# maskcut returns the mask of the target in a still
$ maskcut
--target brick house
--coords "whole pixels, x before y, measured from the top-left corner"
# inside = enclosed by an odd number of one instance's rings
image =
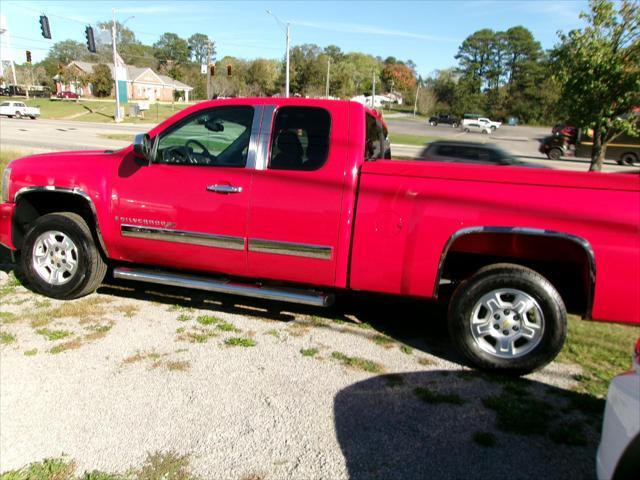
[[[127,98],[132,101],[138,100],[161,101],[172,101],[174,97],[174,91],[179,92],[180,97],[189,102],[189,93],[193,88],[179,81],[157,73],[150,68],[125,65],[126,78],[121,80],[126,80],[127,88]],[[60,75],[56,75],[54,79],[56,84],[56,91],[71,91],[79,93],[83,97],[89,98],[94,97],[91,84],[72,80],[65,83]],[[77,71],[79,78],[89,75],[93,72],[93,68],[97,63],[78,61],[72,61],[66,68],[71,72]],[[110,68],[113,78],[113,63],[105,64]]]

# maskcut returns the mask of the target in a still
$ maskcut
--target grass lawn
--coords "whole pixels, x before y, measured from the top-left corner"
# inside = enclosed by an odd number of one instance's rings
[[[115,101],[103,101],[81,100],[77,103],[73,100],[52,100],[44,98],[35,98],[27,100],[20,98],[14,100],[23,101],[30,106],[39,107],[41,112],[41,118],[46,119],[62,119],[95,122],[113,122],[113,118],[115,107]],[[156,123],[164,120],[179,111],[189,106],[181,103],[169,104],[150,103],[150,111],[145,112],[145,118],[128,117],[128,106],[125,104],[125,122],[130,123]]]
[[[127,141],[132,143],[134,138],[134,135],[130,134],[99,134],[96,136],[103,138],[115,140]]]
[[[441,139],[437,137],[433,137],[416,135],[395,133],[390,133],[389,138],[392,144],[412,145],[419,146],[424,146],[425,144]]]

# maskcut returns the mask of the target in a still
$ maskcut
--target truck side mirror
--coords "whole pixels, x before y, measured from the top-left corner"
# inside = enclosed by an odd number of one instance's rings
[[[142,134],[138,134],[134,137],[133,148],[134,156],[138,159],[144,160],[148,166],[152,160],[151,156],[152,148],[152,143],[149,134],[144,133]]]

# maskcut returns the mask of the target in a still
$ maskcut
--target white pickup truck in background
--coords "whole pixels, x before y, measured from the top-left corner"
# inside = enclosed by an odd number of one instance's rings
[[[464,118],[462,122],[461,127],[463,129],[469,124],[478,124],[482,127],[486,127],[492,131],[494,131],[503,124],[500,122],[496,122],[484,117],[480,117],[478,118]]]
[[[36,119],[40,114],[40,109],[36,107],[28,107],[25,103],[17,101],[5,101],[0,104],[0,115],[8,116],[10,118],[17,117],[15,118],[29,117],[32,119]]]

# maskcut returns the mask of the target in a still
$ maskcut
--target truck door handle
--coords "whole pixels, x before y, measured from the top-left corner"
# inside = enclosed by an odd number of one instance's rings
[[[221,184],[215,184],[213,185],[206,186],[206,190],[210,192],[229,194],[234,193],[242,193],[242,186],[236,186]]]

